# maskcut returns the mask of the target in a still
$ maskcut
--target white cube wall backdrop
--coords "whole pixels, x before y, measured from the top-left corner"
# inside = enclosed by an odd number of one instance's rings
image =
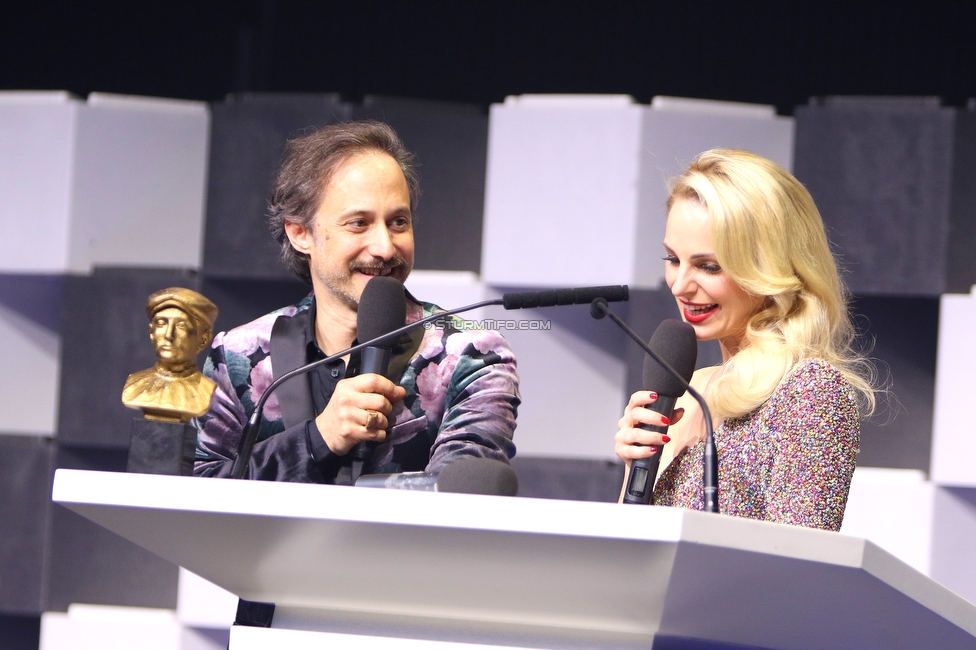
[[[60,358],[61,340],[57,332],[10,307],[0,304],[0,340],[4,341],[0,378],[0,433],[53,436],[57,426],[60,374]]]
[[[88,273],[93,265],[197,268],[201,264],[205,189],[209,138],[209,110],[204,102],[134,97],[92,93],[86,102],[63,92],[0,92],[0,273]]]
[[[931,478],[942,485],[976,487],[976,463],[971,462],[976,456],[976,420],[972,416],[972,407],[976,393],[976,333],[976,287],[969,295],[946,294],[941,297],[933,430],[933,442],[931,462]]]
[[[775,116],[771,108],[659,97],[650,106],[636,104],[628,97],[522,96],[491,107],[482,275],[417,271],[406,286],[418,297],[448,308],[499,295],[506,290],[610,284],[656,289],[662,280],[658,250],[664,227],[665,179],[681,171],[695,154],[712,147],[749,148],[792,168],[793,119]],[[0,93],[0,274],[89,273],[93,264],[199,268],[201,259],[209,116],[206,104],[92,94],[86,101],[59,93]],[[966,460],[976,452],[976,432],[963,409],[976,390],[971,371],[976,349],[970,326],[976,316],[976,296],[943,296],[931,481],[912,471],[858,469],[843,532],[867,537],[971,599],[976,599],[976,570],[962,553],[976,527],[976,506],[967,488],[976,485],[976,470]],[[519,358],[523,397],[516,440],[521,455],[612,459],[612,434],[626,397],[623,337],[610,328],[592,326],[584,307],[576,311],[528,310],[516,313],[489,307],[464,316],[470,320],[531,321],[548,324],[533,329],[500,326]],[[5,433],[53,434],[56,422],[59,336],[0,304],[0,337],[18,342],[15,356],[5,352],[0,408]],[[44,623],[49,642],[65,621],[52,616]],[[33,415],[18,421],[17,405],[34,399]],[[152,626],[173,630],[172,621],[153,618]],[[193,619],[192,597],[186,596],[184,618]],[[95,625],[99,617],[81,615],[82,625]]]
[[[667,179],[681,172],[698,153],[713,148],[737,148],[751,150],[792,169],[793,118],[776,116],[772,107],[658,97],[651,105],[638,105],[628,96],[579,96],[523,95],[491,107],[482,264],[482,278],[487,284],[507,286],[564,286],[624,283],[636,288],[656,288],[663,278],[659,252],[664,232]]]
[[[209,111],[206,103],[92,93],[85,102],[65,92],[0,92],[0,276],[50,276],[67,273],[89,273],[93,265],[197,268],[201,265],[204,205],[209,137]],[[0,357],[0,432],[53,435],[57,421],[60,339],[55,323],[38,323],[11,305],[0,304],[0,335],[10,343]],[[50,295],[35,295],[34,301],[50,300]]]

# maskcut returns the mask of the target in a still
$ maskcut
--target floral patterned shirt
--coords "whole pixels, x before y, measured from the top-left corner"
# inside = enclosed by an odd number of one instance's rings
[[[405,398],[394,406],[386,439],[375,446],[363,472],[438,471],[457,457],[472,456],[508,461],[516,453],[513,438],[519,396],[515,357],[505,339],[495,331],[471,328],[464,320],[448,316],[424,327],[419,344],[401,364],[406,366],[398,383],[408,391]],[[258,400],[274,378],[270,345],[272,328],[279,317],[289,317],[314,308],[311,294],[296,305],[281,309],[215,337],[202,372],[217,384],[208,413],[194,421],[199,431],[195,475],[228,476],[245,425]],[[258,479],[306,482],[330,482],[321,458],[314,457],[308,422],[286,428],[277,396],[274,392],[265,404],[259,436],[252,455],[249,474]],[[407,324],[441,311],[433,304],[407,301]],[[303,376],[288,381],[307,381]]]

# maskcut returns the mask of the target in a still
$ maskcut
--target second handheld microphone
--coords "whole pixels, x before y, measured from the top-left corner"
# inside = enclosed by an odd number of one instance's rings
[[[679,320],[664,320],[649,340],[649,347],[682,376],[687,384],[693,376],[697,358],[697,343],[694,327]],[[685,393],[685,386],[674,377],[649,355],[645,355],[643,370],[643,387],[658,394],[658,399],[644,407],[669,417],[672,413],[677,399]],[[629,504],[649,504],[663,449],[663,444],[650,457],[632,460],[623,501]],[[641,424],[639,428],[665,434],[669,427]]]

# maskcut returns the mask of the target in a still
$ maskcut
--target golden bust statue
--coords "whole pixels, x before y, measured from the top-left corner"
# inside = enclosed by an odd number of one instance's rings
[[[157,361],[154,367],[131,374],[126,381],[121,400],[127,407],[142,410],[147,419],[186,423],[193,417],[203,415],[207,411],[216,384],[196,369],[196,356],[211,342],[213,327],[218,311],[216,306],[197,292],[183,288],[168,288],[152,294],[149,298],[146,309],[149,317],[149,333],[155,348]]]

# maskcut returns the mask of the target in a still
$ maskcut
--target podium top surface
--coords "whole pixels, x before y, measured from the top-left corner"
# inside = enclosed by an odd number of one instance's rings
[[[299,484],[58,469],[55,476],[52,500],[246,599],[277,603],[275,625],[312,626],[311,620],[331,621],[329,629],[439,630],[444,638],[556,641],[567,647],[648,647],[655,633],[770,648],[917,647],[976,648],[976,607],[866,540],[828,532],[673,508]]]

